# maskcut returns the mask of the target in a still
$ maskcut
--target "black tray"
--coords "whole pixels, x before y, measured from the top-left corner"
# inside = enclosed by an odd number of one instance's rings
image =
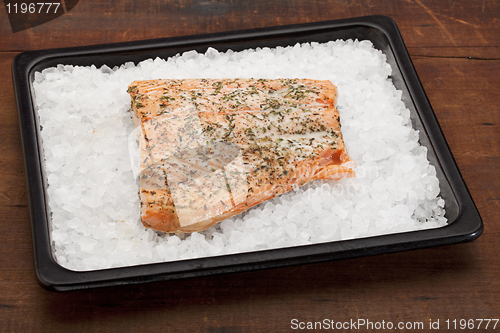
[[[151,282],[278,267],[388,253],[470,241],[479,237],[483,230],[482,221],[457,167],[413,66],[397,26],[393,20],[384,16],[369,16],[358,18],[231,32],[102,45],[25,52],[18,55],[13,62],[13,79],[21,126],[34,246],[36,271],[40,284],[48,289],[60,291]],[[32,84],[35,72],[61,64],[88,66],[93,64],[98,67],[105,64],[111,67],[130,61],[136,63],[151,58],[159,57],[166,58],[192,49],[203,53],[211,46],[222,52],[230,49],[237,51],[249,48],[286,46],[306,42],[325,42],[338,39],[369,40],[386,55],[393,71],[392,78],[396,88],[403,91],[403,100],[411,112],[414,129],[420,130],[420,143],[428,148],[428,158],[436,168],[449,224],[441,228],[318,244],[229,255],[101,270],[77,272],[62,268],[54,259],[51,248],[48,210],[46,206],[41,147],[39,141],[38,129],[32,97]]]

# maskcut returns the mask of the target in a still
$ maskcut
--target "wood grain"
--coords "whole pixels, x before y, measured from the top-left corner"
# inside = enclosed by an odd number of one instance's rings
[[[431,1],[419,0],[349,1],[295,0],[263,1],[142,1],[125,0],[112,2],[90,0],[81,2],[69,13],[46,24],[13,34],[10,29],[4,7],[0,6],[0,171],[0,332],[290,332],[291,320],[310,321],[363,319],[398,322],[440,320],[440,332],[446,332],[444,319],[500,318],[500,264],[497,253],[500,246],[500,226],[497,222],[500,214],[500,75],[500,14],[498,1]],[[388,15],[397,21],[415,67],[458,165],[485,224],[485,232],[479,239],[471,243],[327,263],[143,285],[59,293],[45,291],[36,281],[21,142],[10,69],[13,58],[19,51],[115,42],[319,21],[372,14]]]
[[[217,32],[338,19],[369,15],[386,15],[395,19],[408,46],[487,46],[498,45],[499,35],[500,21],[500,10],[497,0],[471,1],[454,1],[448,5],[439,0],[378,1],[276,0],[272,1],[264,0],[245,1],[241,0],[199,1],[180,0],[164,2],[159,0],[135,1],[119,1],[107,2],[99,0],[79,1],[77,6],[66,14],[46,24],[13,34],[7,20],[0,21],[0,49],[6,51],[14,51],[96,44],[187,35],[208,32]],[[0,16],[5,17],[5,8],[0,6]]]

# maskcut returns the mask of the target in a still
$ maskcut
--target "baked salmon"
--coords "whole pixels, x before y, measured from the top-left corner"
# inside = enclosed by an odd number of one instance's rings
[[[169,233],[201,231],[220,221],[243,212],[260,203],[316,179],[337,179],[354,176],[355,164],[348,155],[342,136],[339,114],[336,108],[337,88],[329,81],[302,79],[185,79],[181,80],[155,80],[135,81],[127,88],[131,98],[132,117],[140,134],[140,185],[141,219],[145,227]]]

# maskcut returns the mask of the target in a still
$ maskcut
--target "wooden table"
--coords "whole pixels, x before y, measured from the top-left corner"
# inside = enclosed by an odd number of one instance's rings
[[[221,1],[138,1],[130,0],[114,1],[82,0],[70,12],[48,23],[12,34],[5,7],[0,6],[0,255],[0,332],[277,332],[292,331],[292,318],[304,322],[329,320],[348,322],[363,319],[376,323],[423,322],[427,329],[430,321],[440,321],[440,331],[447,332],[445,320],[500,318],[500,263],[498,253],[500,246],[500,111],[500,4],[498,0],[470,1],[406,0],[366,1],[285,0]],[[20,134],[11,76],[11,61],[20,51],[127,41],[347,18],[380,13],[392,17],[398,24],[414,64],[459,167],[484,221],[485,231],[479,239],[471,243],[327,263],[162,283],[61,293],[47,291],[38,285],[35,276],[31,231]]]

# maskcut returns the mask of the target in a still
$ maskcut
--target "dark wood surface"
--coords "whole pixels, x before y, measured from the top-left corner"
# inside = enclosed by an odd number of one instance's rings
[[[218,1],[116,1],[82,0],[73,10],[55,20],[28,30],[12,33],[4,6],[0,8],[0,332],[291,332],[291,320],[320,321],[327,319],[344,322],[360,318],[376,322],[425,322],[440,320],[440,331],[447,332],[445,320],[500,318],[500,263],[498,253],[500,246],[500,4],[498,0],[470,1],[406,0],[364,1],[290,0]],[[118,42],[347,18],[380,13],[392,17],[399,26],[415,67],[467,185],[484,221],[484,235],[471,243],[349,260],[263,271],[141,285],[61,293],[48,292],[37,284],[34,268],[33,250],[19,125],[11,77],[11,61],[18,52],[38,49]],[[382,329],[378,332],[411,331]]]

